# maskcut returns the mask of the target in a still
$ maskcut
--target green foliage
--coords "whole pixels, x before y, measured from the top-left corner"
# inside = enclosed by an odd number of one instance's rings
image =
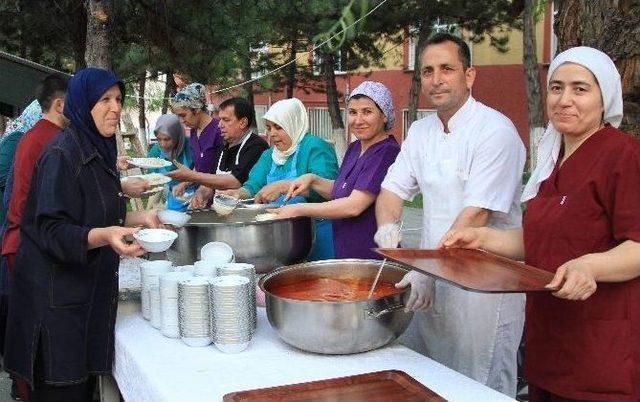
[[[313,43],[324,43],[325,51],[331,53],[335,53],[344,45],[345,41],[352,40],[356,37],[357,29],[364,25],[364,18],[369,9],[369,4],[368,0],[360,0],[358,4],[359,12],[360,16],[363,20],[356,24],[356,19],[354,16],[354,10],[356,7],[356,0],[351,0],[342,10],[340,17],[328,30],[314,36],[312,40]]]

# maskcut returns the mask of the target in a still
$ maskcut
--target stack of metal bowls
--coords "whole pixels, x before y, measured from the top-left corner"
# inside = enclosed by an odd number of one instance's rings
[[[210,292],[211,320],[211,337],[216,347],[224,353],[237,353],[243,351],[249,344],[253,333],[252,298],[254,294],[250,279],[235,275],[219,276],[211,280]]]
[[[159,276],[172,270],[172,262],[165,260],[157,260],[155,261],[146,261],[140,265],[141,275],[141,301],[142,315],[144,319],[149,320],[151,319],[151,299],[150,291],[152,286],[159,286]]]
[[[167,252],[167,257],[177,265],[191,264],[195,261],[201,259],[200,250],[207,242],[218,241],[224,242],[231,246],[235,253],[236,262],[254,263],[257,273],[266,273],[277,267],[302,262],[310,252],[314,239],[314,226],[312,218],[306,217],[301,217],[263,221],[255,221],[256,215],[263,213],[266,206],[259,205],[259,207],[239,207],[231,214],[227,216],[220,216],[211,210],[195,211],[190,212],[192,217],[190,221],[178,231],[179,236]]]
[[[178,288],[179,326],[180,336],[183,342],[189,346],[196,347],[208,346],[211,342],[209,289],[211,278],[205,277],[194,277],[179,281]]]
[[[161,333],[165,336],[172,338],[179,338],[180,335],[179,330],[178,285],[179,281],[190,278],[193,274],[187,271],[170,272],[163,274],[160,278],[160,304],[161,326]]]
[[[252,289],[256,289],[257,278],[255,268],[253,264],[241,263],[226,263],[218,266],[217,271],[217,276],[237,275],[248,278],[250,281],[250,285]],[[254,333],[257,326],[257,315],[255,291],[254,290],[250,296],[253,330]]]

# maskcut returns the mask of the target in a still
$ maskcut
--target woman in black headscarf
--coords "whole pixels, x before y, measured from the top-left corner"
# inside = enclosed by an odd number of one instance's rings
[[[125,243],[124,238],[138,229],[123,227],[141,225],[155,227],[159,225],[155,211],[126,213],[125,201],[116,167],[116,148],[115,135],[121,112],[125,86],[109,71],[88,67],[77,72],[69,83],[64,112],[71,124],[47,148],[38,162],[26,206],[21,230],[22,242],[15,261],[13,290],[7,326],[5,370],[32,384],[29,401],[91,401],[96,375],[110,373],[114,354],[113,338],[118,294],[118,255],[138,256],[144,252],[139,245]]]

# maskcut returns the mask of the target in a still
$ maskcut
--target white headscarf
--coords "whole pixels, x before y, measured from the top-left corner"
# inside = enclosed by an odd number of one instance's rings
[[[284,165],[290,155],[294,154],[297,150],[299,144],[303,139],[309,128],[308,117],[305,106],[298,98],[291,98],[278,101],[273,104],[265,114],[263,118],[272,122],[280,126],[292,140],[292,144],[288,150],[281,151],[274,147],[272,155],[273,162],[279,165]]]
[[[586,68],[592,72],[596,79],[600,88],[604,107],[604,121],[609,123],[614,127],[618,127],[622,121],[623,111],[622,89],[620,76],[614,63],[605,53],[593,48],[581,46],[568,49],[557,56],[550,65],[547,77],[547,86],[556,68],[567,62],[578,64]],[[562,142],[562,136],[555,128],[550,121],[538,147],[538,151],[535,168],[523,192],[521,201],[525,202],[536,196],[541,183],[550,176],[557,162]]]

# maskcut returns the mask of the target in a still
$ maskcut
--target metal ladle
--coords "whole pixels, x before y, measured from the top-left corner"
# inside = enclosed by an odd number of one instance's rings
[[[371,299],[372,296],[376,285],[379,279],[384,266],[388,260],[385,258],[379,268],[368,295],[368,298],[366,299]]]

